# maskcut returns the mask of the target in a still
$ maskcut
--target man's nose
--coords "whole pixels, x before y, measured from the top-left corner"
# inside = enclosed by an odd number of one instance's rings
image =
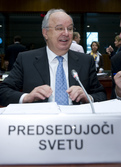
[[[65,27],[64,32],[67,36],[69,33],[68,29]]]

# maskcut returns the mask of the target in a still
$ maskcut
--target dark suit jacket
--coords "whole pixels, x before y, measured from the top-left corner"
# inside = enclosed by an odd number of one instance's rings
[[[11,103],[18,103],[20,98],[23,93],[28,93],[32,91],[35,87],[46,84],[50,86],[50,75],[49,71],[48,60],[46,51],[46,47],[38,49],[19,53],[15,64],[8,77],[1,83],[0,88],[0,104],[4,106],[5,106]],[[69,50],[68,55],[68,59],[69,79],[69,86],[76,85],[78,85],[77,81],[73,78],[71,74],[71,70],[74,69],[78,72],[80,80],[89,94],[92,95],[95,101],[99,101],[106,100],[106,95],[105,95],[103,86],[99,83],[96,73],[95,69],[95,65],[93,57],[85,54]],[[47,101],[49,99],[47,99],[43,101]],[[21,90],[23,91],[18,91]]]
[[[115,91],[115,83],[113,77],[114,77],[114,73],[118,73],[116,72],[121,71],[121,51],[119,52],[111,58],[111,64],[112,78],[112,92],[111,97],[112,99],[116,98]]]
[[[108,57],[111,58],[119,52],[121,51],[121,47],[119,48],[118,48],[116,52],[114,51],[112,51],[110,56]]]
[[[8,70],[9,72],[11,70],[15,61],[17,57],[19,52],[22,52],[26,50],[26,47],[23,45],[19,43],[15,43],[13,44],[8,46],[7,50],[6,51],[5,58],[4,59],[9,61]]]

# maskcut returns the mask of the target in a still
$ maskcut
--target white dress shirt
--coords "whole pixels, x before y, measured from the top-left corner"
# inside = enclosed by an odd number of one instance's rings
[[[79,52],[84,53],[84,50],[82,46],[78,44],[77,43],[77,42],[73,40],[71,46],[70,45],[70,50],[76,51]]]
[[[56,57],[60,55],[58,55],[57,55],[51,51],[48,47],[47,45],[46,49],[47,47],[47,53],[49,65],[50,75],[50,87],[52,88],[53,92],[51,96],[49,97],[48,101],[50,102],[54,102],[55,100],[55,85],[56,73],[57,67],[59,63],[57,58]],[[65,72],[67,84],[67,89],[69,88],[68,73],[68,53],[64,54],[66,55],[61,55],[64,59],[63,60],[63,67]],[[72,104],[72,102],[70,98],[69,99],[69,104]]]
[[[48,47],[48,46],[46,47],[48,59],[49,64],[50,78],[50,87],[52,88],[53,92],[51,96],[49,97],[48,101],[50,102],[54,102],[55,100],[55,85],[56,73],[57,67],[59,63],[56,57],[60,55],[58,55],[57,55],[51,51]],[[67,89],[69,88],[68,73],[68,53],[64,54],[66,55],[61,55],[64,59],[63,60],[63,67],[65,72],[67,84]],[[19,103],[22,103],[23,101],[24,96],[25,98],[26,93],[24,93],[21,97],[19,101]],[[72,101],[69,97],[69,104],[72,104]]]

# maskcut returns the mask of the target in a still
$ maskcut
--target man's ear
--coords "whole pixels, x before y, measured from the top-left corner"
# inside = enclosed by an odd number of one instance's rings
[[[47,30],[46,29],[42,29],[42,33],[45,39],[47,40],[48,38],[47,34]]]

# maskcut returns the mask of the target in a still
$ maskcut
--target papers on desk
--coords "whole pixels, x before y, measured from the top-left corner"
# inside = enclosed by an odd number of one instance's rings
[[[42,102],[44,103],[32,103],[16,104],[11,104],[7,106],[3,113],[4,114],[56,114],[60,113],[59,107],[58,106],[55,102],[49,103],[50,102],[46,103]]]
[[[112,100],[109,100],[101,102],[97,102],[93,103],[95,110],[95,114],[121,114],[121,101],[116,99]],[[92,112],[90,104],[89,103],[87,104],[78,105],[74,106],[75,105],[71,106],[60,106],[61,113],[62,112],[66,114],[91,114]]]
[[[0,114],[4,114],[3,113],[5,110],[5,108],[0,108]]]
[[[115,100],[109,100],[101,102],[95,103],[94,105],[96,113],[99,114],[103,113],[104,114],[116,114],[120,113],[121,115],[121,100],[113,99]]]
[[[82,104],[80,105],[74,105],[62,106],[64,105],[60,106],[59,106],[62,113],[69,114],[91,114],[92,112],[90,104]]]
[[[59,105],[59,106],[54,102],[50,102],[46,103],[35,103],[17,104],[11,104],[9,105],[5,108],[0,108],[0,114],[92,114],[92,112],[90,104],[74,105],[64,106]],[[101,102],[97,102],[93,103],[95,110],[96,114],[121,114],[121,101],[116,99],[112,100],[109,100]]]
[[[106,76],[108,74],[106,73],[97,73],[97,76]]]

